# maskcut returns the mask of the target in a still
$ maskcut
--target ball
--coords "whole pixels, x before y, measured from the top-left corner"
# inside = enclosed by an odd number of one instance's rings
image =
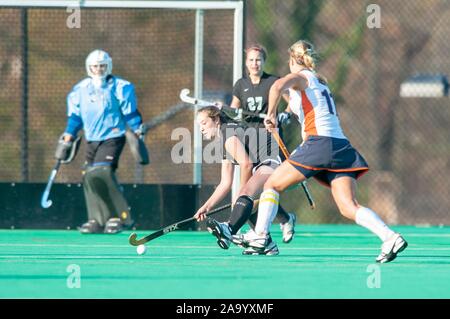
[[[145,245],[139,245],[137,248],[137,252],[140,256],[141,255],[145,254],[147,249]]]

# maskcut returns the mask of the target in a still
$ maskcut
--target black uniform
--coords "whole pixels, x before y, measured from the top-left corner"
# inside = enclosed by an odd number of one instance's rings
[[[256,127],[251,127],[244,123],[225,123],[221,125],[221,135],[220,139],[222,155],[222,158],[231,161],[233,165],[238,165],[237,161],[225,150],[225,142],[230,138],[234,136],[242,143],[247,153],[253,164],[252,175],[261,165],[266,165],[276,169],[281,163],[278,144],[272,139],[265,129],[259,129]],[[248,220],[252,228],[256,226],[257,214],[251,215],[253,206],[253,200],[246,195],[243,195],[238,198],[230,215],[229,224],[231,234],[235,234]],[[280,221],[284,223],[288,222],[290,218],[288,213],[280,205],[277,215]]]
[[[240,100],[242,109],[248,111],[259,113],[267,114],[268,108],[268,98],[270,89],[273,84],[279,77],[265,73],[263,73],[259,83],[254,85],[249,77],[244,77],[238,80],[234,86],[233,91],[233,96],[237,97]],[[244,120],[252,126],[264,127],[263,119],[257,117],[245,115]]]
[[[279,155],[279,148],[277,143],[268,135],[266,130],[262,129],[260,130],[254,127],[250,127],[244,124],[230,123],[221,124],[221,138],[222,152],[223,159],[228,159],[235,165],[239,165],[226,150],[225,145],[226,139],[236,136],[243,145],[247,153],[253,164],[253,170],[255,171],[260,165],[267,165],[275,168],[280,165],[281,161]]]
[[[240,100],[241,108],[244,110],[257,113],[267,114],[268,108],[268,101],[270,88],[279,77],[263,72],[259,84],[253,84],[248,76],[242,78],[237,81],[233,88],[233,95]],[[268,156],[262,156],[258,155],[258,160],[256,164],[254,162],[253,172],[261,165],[269,165],[275,169],[279,165],[275,162],[285,160],[284,154],[279,154],[278,144],[274,140],[269,132],[265,128],[264,123],[264,119],[253,116],[246,115],[242,117],[245,122],[240,125],[258,129],[258,146],[262,149],[255,154],[264,154],[268,148],[273,152]],[[277,216],[280,222],[286,223],[290,217],[280,204]],[[251,143],[243,143],[251,159],[253,160],[254,153]],[[256,213],[250,217],[249,221],[253,229],[256,222]],[[264,133],[267,141],[265,146],[260,144]],[[242,135],[237,134],[237,136],[242,143]],[[232,229],[239,229],[240,222],[237,227],[232,227]],[[280,134],[282,137],[282,132],[280,129]],[[234,225],[231,221],[229,225]],[[233,221],[232,217],[230,220]]]

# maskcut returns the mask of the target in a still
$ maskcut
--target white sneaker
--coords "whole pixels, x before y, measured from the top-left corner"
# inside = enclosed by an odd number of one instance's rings
[[[207,218],[207,230],[214,235],[217,239],[217,244],[223,249],[228,249],[230,245],[231,241],[231,237],[232,237],[230,228],[228,223],[220,223],[215,220],[211,218]]]
[[[268,244],[271,240],[270,235],[266,234],[267,235],[258,235],[256,232],[252,231],[248,231],[248,232],[244,234],[242,244],[245,247],[252,247],[258,250],[263,250]]]
[[[395,259],[398,253],[399,253],[405,249],[408,245],[408,244],[400,234],[396,233],[383,243],[381,247],[381,251],[380,255],[376,258],[376,262],[381,263],[386,263],[391,261]]]
[[[288,243],[293,239],[295,231],[296,215],[292,213],[288,213],[289,217],[289,220],[285,223],[280,223],[280,227],[282,231],[283,235],[283,241],[284,243]]]
[[[265,249],[257,249],[253,247],[249,247],[245,249],[242,253],[244,255],[267,255],[269,256],[274,255],[278,255],[279,251],[277,246],[275,242],[270,239],[270,242],[263,248]]]
[[[235,245],[245,248],[249,247],[248,246],[248,240],[245,238],[250,238],[256,235],[253,229],[249,229],[246,234],[241,233],[233,235],[232,236],[231,240]]]

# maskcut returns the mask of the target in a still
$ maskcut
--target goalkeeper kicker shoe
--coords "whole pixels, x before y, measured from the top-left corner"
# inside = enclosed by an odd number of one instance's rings
[[[288,243],[293,239],[295,231],[296,215],[292,213],[289,213],[289,221],[288,221],[285,223],[280,223],[280,227],[282,231],[283,237],[283,241],[284,243]]]
[[[396,258],[397,254],[404,250],[406,248],[408,244],[400,234],[396,233],[387,240],[382,244],[381,251],[380,255],[376,258],[376,262],[381,263],[386,263],[392,261]]]
[[[79,231],[83,234],[94,234],[103,233],[103,228],[95,219],[91,219],[85,223],[80,227],[79,226]]]
[[[215,220],[211,218],[207,218],[207,230],[217,238],[217,244],[223,249],[228,249],[230,245],[232,236],[231,234],[231,230],[228,224],[229,223],[220,223]]]
[[[120,233],[123,229],[123,225],[120,219],[118,218],[110,218],[107,222],[105,226],[104,233],[107,234],[115,234]]]

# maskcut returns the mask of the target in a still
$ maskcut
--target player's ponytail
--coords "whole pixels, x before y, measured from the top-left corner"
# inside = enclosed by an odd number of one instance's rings
[[[216,106],[212,105],[201,108],[201,109],[198,110],[197,114],[205,112],[207,116],[215,121],[219,121],[219,124],[223,124],[231,122],[235,122],[231,119],[225,114]]]
[[[318,54],[315,52],[314,47],[310,42],[303,40],[299,40],[290,47],[288,53],[289,51],[290,56],[294,59],[297,64],[302,65],[307,68],[311,71],[315,73],[320,82],[326,84],[327,82],[326,78],[316,72],[315,70]]]

